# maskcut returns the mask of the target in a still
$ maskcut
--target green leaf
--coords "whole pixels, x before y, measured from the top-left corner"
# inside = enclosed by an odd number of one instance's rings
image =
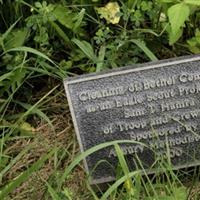
[[[83,9],[85,8],[81,9],[81,11],[75,16],[73,20],[77,22],[74,23],[73,30],[75,32],[77,32],[78,29],[81,25],[83,21],[83,19],[85,15],[85,9]]]
[[[23,46],[28,36],[28,29],[24,29],[20,30],[14,30],[9,34],[4,43],[5,50],[10,50],[8,49],[15,48],[21,46]]]
[[[1,93],[3,92],[7,92],[9,95],[11,90],[13,93],[16,89],[16,88],[20,87],[20,86],[24,79],[26,75],[26,69],[22,67],[19,68],[15,68],[17,69],[13,70],[9,73],[5,74],[6,75],[11,75],[6,77],[3,77],[5,76],[4,75],[0,77],[0,81],[1,80],[4,78],[4,81],[2,82],[0,82],[0,86],[4,86],[0,89]]]
[[[169,44],[172,45],[177,41],[178,41],[178,39],[182,36],[183,30],[183,28],[179,29],[176,33],[173,33],[171,30],[169,33]]]
[[[42,8],[42,4],[40,2],[36,2],[35,5],[35,7],[40,8]]]
[[[200,6],[200,0],[185,0],[183,1],[187,4]]]
[[[180,3],[175,5],[174,5],[169,8],[168,10],[168,14],[169,20],[171,27],[171,31],[172,31],[174,35],[176,35],[184,25],[185,21],[189,18],[190,10],[189,6],[184,3]]]
[[[66,7],[62,6],[63,5],[59,5],[54,9],[53,13],[55,17],[61,24],[67,28],[72,30],[74,25],[73,24],[73,19],[71,11]]]
[[[81,41],[77,39],[72,39],[72,43],[73,41],[84,53],[87,57],[95,63],[97,62],[97,59],[92,46],[91,44],[85,41]]]
[[[200,52],[200,32],[197,28],[195,35],[196,36],[188,40],[187,41],[189,50],[193,53],[195,54],[199,54]]]

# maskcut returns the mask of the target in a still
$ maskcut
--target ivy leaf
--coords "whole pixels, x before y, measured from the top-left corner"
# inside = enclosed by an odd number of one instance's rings
[[[188,18],[190,13],[190,9],[189,6],[184,3],[179,3],[177,4],[172,6],[168,9],[168,13],[169,21],[171,26],[171,30],[174,35],[176,35],[179,31],[180,33],[180,30],[183,26],[185,22]]]

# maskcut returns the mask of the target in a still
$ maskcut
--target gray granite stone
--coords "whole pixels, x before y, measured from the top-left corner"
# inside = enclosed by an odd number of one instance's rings
[[[131,171],[140,168],[138,157],[142,163],[143,168],[150,172],[153,170],[152,166],[157,158],[170,156],[171,161],[175,169],[198,165],[200,162],[200,137],[199,133],[200,127],[200,56],[192,56],[149,63],[121,68],[114,70],[69,78],[64,81],[65,88],[79,144],[82,152],[101,143],[118,140],[127,140],[133,143],[119,143],[126,159]],[[98,151],[86,158],[84,162],[87,172],[92,174],[92,184],[107,182],[115,179],[115,174],[118,161],[116,153],[113,146]],[[108,161],[96,165],[102,160]]]

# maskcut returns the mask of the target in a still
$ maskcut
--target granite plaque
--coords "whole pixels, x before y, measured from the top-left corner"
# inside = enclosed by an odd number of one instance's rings
[[[80,147],[82,152],[98,144],[110,141],[121,140],[125,140],[136,141],[136,144],[119,144],[126,158],[128,164],[131,170],[138,168],[137,159],[139,158],[145,170],[151,169],[159,155],[170,157],[174,169],[194,166],[200,164],[200,60],[200,56],[192,56],[180,58],[148,63],[144,64],[121,68],[101,73],[79,76],[73,78],[69,78],[64,81],[65,88],[73,120]],[[118,163],[117,156],[113,146],[98,151],[86,158],[85,163],[85,168],[91,175],[93,184],[101,183],[113,180],[115,177],[115,169]]]

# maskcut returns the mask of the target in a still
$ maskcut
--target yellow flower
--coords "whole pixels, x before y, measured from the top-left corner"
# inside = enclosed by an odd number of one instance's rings
[[[120,20],[120,16],[118,15],[120,11],[120,8],[118,3],[116,2],[110,2],[104,7],[96,8],[98,13],[101,15],[101,18],[105,18],[107,22],[107,23],[118,24]]]

